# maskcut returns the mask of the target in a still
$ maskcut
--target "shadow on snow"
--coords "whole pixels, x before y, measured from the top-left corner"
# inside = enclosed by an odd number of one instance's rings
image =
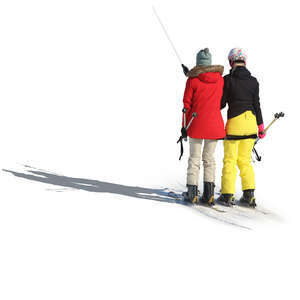
[[[174,203],[183,205],[187,207],[190,207],[206,216],[227,224],[237,226],[246,229],[251,229],[247,227],[236,223],[230,220],[218,216],[219,213],[213,213],[207,208],[199,210],[195,206],[191,206],[182,201],[169,196],[167,189],[154,189],[141,187],[129,186],[89,179],[77,178],[60,175],[46,171],[33,168],[29,166],[24,166],[28,169],[27,173],[23,173],[5,169],[3,169],[4,172],[8,172],[17,177],[29,180],[57,186],[64,188],[74,189],[97,193],[107,193],[144,199],[168,203]]]

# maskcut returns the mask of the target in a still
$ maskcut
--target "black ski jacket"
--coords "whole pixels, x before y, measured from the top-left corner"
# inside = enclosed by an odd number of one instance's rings
[[[233,72],[231,69],[230,74],[224,76],[224,83],[223,94],[221,102],[221,110],[228,104],[229,108],[227,114],[228,119],[235,117],[249,110],[253,112],[255,116],[256,114],[257,125],[263,124],[263,120],[260,106],[259,95],[259,84],[256,78],[252,76],[250,72],[243,66],[238,66]]]

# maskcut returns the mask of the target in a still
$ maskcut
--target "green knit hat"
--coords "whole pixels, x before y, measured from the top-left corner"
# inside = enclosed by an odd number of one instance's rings
[[[196,62],[197,65],[202,65],[207,66],[211,65],[211,55],[208,48],[206,48],[204,49],[199,51],[197,55]]]

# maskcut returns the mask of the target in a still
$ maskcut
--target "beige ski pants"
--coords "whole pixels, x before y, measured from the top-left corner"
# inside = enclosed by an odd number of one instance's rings
[[[215,182],[215,171],[216,165],[214,157],[215,149],[217,144],[217,140],[205,140],[199,139],[189,138],[190,150],[190,154],[188,162],[187,177],[187,185],[198,185],[200,168],[201,153],[203,140],[204,141],[204,145],[203,149],[202,158],[204,170],[204,182]]]

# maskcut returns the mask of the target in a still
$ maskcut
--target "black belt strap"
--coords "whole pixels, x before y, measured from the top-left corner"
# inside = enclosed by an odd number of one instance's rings
[[[235,140],[250,139],[255,139],[257,138],[257,134],[253,134],[251,135],[242,136],[234,135],[227,135],[225,138],[225,140]]]

